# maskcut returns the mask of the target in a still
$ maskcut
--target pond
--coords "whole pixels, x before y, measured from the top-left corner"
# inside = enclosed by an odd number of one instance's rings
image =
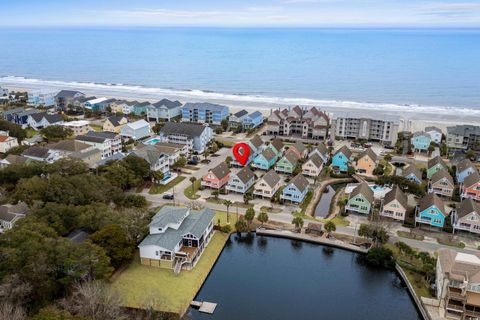
[[[203,314],[191,308],[186,316],[190,319],[227,319],[231,320],[260,319],[363,319],[376,320],[385,319],[394,320],[421,319],[419,314],[405,286],[395,272],[382,269],[375,269],[364,265],[359,254],[335,248],[329,253],[323,246],[284,239],[252,235],[239,238],[233,234],[195,300],[219,303],[213,315]]]
[[[315,217],[322,218],[326,218],[329,214],[331,204],[333,197],[334,199],[335,194],[338,189],[346,186],[346,184],[340,183],[341,184],[329,185],[327,186],[324,193],[321,196],[320,200],[317,205],[316,204],[314,215],[315,213]]]

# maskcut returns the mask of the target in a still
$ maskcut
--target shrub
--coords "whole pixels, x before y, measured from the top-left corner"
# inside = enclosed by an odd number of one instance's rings
[[[394,260],[392,251],[387,248],[381,247],[379,248],[372,248],[368,253],[366,257],[366,261],[368,265],[375,267],[384,267],[389,269],[393,269],[395,264],[395,260]]]
[[[230,225],[226,225],[222,227],[221,230],[221,231],[225,233],[229,233],[233,230],[232,229]]]

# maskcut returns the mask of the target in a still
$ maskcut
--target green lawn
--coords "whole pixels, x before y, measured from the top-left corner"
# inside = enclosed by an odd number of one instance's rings
[[[155,309],[166,312],[171,312],[183,314],[186,310],[205,280],[224,246],[229,236],[217,231],[201,257],[198,263],[193,270],[189,271],[182,270],[179,275],[175,275],[172,270],[145,266],[141,265],[137,251],[136,257],[129,267],[125,270],[112,282],[112,289],[120,295],[124,306],[140,308],[145,307],[149,301],[155,301]]]
[[[437,237],[437,242],[440,244],[454,247],[461,248],[465,248],[465,243],[462,242],[457,240],[444,239],[439,237],[438,239]]]
[[[227,224],[227,215],[226,211],[215,210],[214,225],[218,225],[220,220],[220,226],[223,226]],[[233,229],[237,220],[237,215],[235,209],[232,210],[232,207],[230,207],[229,214],[230,225]]]
[[[31,138],[37,134],[39,132],[29,127],[28,127],[24,130],[26,130],[26,134],[27,138]]]
[[[270,207],[266,206],[262,206],[261,209],[261,211],[269,213],[281,213],[282,211],[282,209],[278,208]]]
[[[195,200],[201,197],[200,196],[195,193],[200,189],[201,185],[201,180],[196,180],[193,185],[193,190],[191,183],[184,191],[184,195],[188,198],[192,200]]]
[[[336,226],[340,226],[345,227],[350,225],[350,222],[344,217],[338,214],[334,218],[330,219],[321,219],[322,222],[325,223],[329,221],[330,221],[334,222]]]
[[[93,130],[98,132],[103,131],[103,126],[95,124],[90,124],[90,126]]]
[[[177,176],[177,177],[165,185],[155,185],[150,188],[149,193],[152,194],[160,194],[165,192],[171,189],[176,185],[183,181],[186,178],[183,176]]]
[[[422,241],[424,240],[424,236],[423,235],[419,235],[403,231],[397,231],[397,235],[400,237],[416,240]]]
[[[233,147],[234,143],[234,142],[228,139],[223,138],[219,137],[215,137],[214,140],[223,144],[225,146],[223,147],[229,148]]]

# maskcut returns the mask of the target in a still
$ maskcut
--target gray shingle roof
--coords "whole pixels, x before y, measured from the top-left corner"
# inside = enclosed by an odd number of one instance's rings
[[[158,108],[165,107],[168,109],[172,109],[178,107],[182,105],[178,100],[174,101],[172,101],[168,99],[163,99],[153,104],[154,107]]]
[[[308,180],[300,173],[301,174],[296,175],[290,182],[290,184],[292,184],[301,192],[305,191],[308,188],[309,184]]]
[[[407,168],[402,171],[402,176],[405,177],[406,177],[412,174],[418,178],[420,182],[421,180],[422,182],[422,173],[414,164],[410,164]]]
[[[127,117],[121,116],[112,116],[107,119],[112,123],[112,124],[115,128],[116,127],[120,125],[120,121],[125,118]]]
[[[298,163],[299,158],[295,152],[291,151],[286,153],[283,158],[285,158],[288,162],[294,166]]]
[[[402,205],[404,209],[409,209],[407,208],[408,204],[408,198],[406,194],[397,186],[394,186],[391,191],[390,191],[385,195],[384,199],[384,203],[387,204],[395,200],[396,200]]]
[[[341,147],[341,148],[336,151],[334,155],[335,155],[341,152],[343,155],[349,159],[351,158],[352,154],[349,148],[344,145],[344,146]]]
[[[85,95],[81,92],[72,90],[62,90],[54,97],[59,98],[72,98],[76,95],[78,94]]]
[[[325,155],[329,154],[328,153],[328,150],[325,144],[323,143],[319,143],[319,145],[314,147],[315,148],[311,151],[318,150],[320,154]]]
[[[438,171],[434,174],[433,175],[431,179],[433,184],[434,183],[435,183],[445,178],[446,178],[451,185],[454,186],[454,182],[453,179],[447,170],[443,169]]]
[[[419,203],[419,211],[423,211],[427,209],[432,206],[436,206],[442,213],[445,216],[447,216],[443,200],[435,194],[433,193],[429,193],[422,198]]]
[[[316,153],[315,153],[311,155],[308,160],[312,162],[317,168],[319,168],[323,165],[323,161],[321,157]]]
[[[33,146],[23,152],[22,155],[25,156],[33,157],[38,158],[47,158],[49,153],[49,149],[42,147],[37,146]]]
[[[475,171],[464,179],[463,185],[468,188],[479,182],[480,182],[480,177],[479,173],[475,170]]]
[[[359,159],[364,158],[362,157],[368,156],[374,162],[378,161],[377,160],[377,156],[374,151],[370,148],[366,148],[366,150],[361,153],[359,157]]]
[[[238,118],[240,118],[248,114],[248,111],[244,110],[240,110],[242,111],[239,111],[234,114],[233,115]]]
[[[271,141],[271,145],[279,152],[281,151],[284,146],[284,145],[283,141],[277,138]]]
[[[263,145],[263,141],[259,135],[255,135],[251,140],[250,138],[250,143],[257,149]]]
[[[371,204],[373,203],[374,199],[374,193],[373,191],[367,183],[363,182],[356,187],[352,190],[350,197],[351,198],[355,196],[360,194],[363,195],[366,200]]]
[[[255,175],[248,166],[246,166],[244,167],[236,173],[236,176],[245,184],[253,178],[255,178]]]
[[[428,161],[427,167],[430,168],[438,164],[441,164],[446,170],[447,168],[447,166],[443,160],[440,156],[437,156],[429,160]]]
[[[306,148],[303,143],[302,143],[298,141],[296,142],[295,143],[295,144],[290,147],[293,148],[291,147],[295,148],[300,154],[303,154],[305,152]]]
[[[178,134],[187,136],[191,138],[199,137],[203,133],[206,128],[206,127],[200,124],[186,123],[182,123],[168,122],[161,128],[160,132],[166,135],[174,134]]]
[[[48,146],[50,149],[57,150],[73,152],[80,151],[91,147],[92,146],[78,141],[72,140],[63,140],[56,143],[51,144]]]
[[[273,188],[280,181],[280,177],[273,169],[269,171],[261,178],[269,185],[269,186]]]
[[[21,156],[10,154],[4,159],[7,161],[11,164],[22,164],[26,162],[27,160],[27,158]]]
[[[223,111],[229,108],[226,106],[217,104],[207,103],[187,103],[182,107],[185,109],[195,109],[202,110],[219,111]]]
[[[461,172],[469,168],[475,168],[475,167],[472,162],[468,159],[462,159],[457,165],[457,172]]]
[[[267,149],[263,150],[262,155],[267,161],[270,161],[276,157],[276,154],[269,148],[265,148]]]
[[[473,212],[475,212],[480,215],[480,205],[472,199],[468,198],[466,199],[465,199],[461,202],[457,212],[458,217],[461,218]]]
[[[169,228],[163,233],[149,235],[140,243],[139,247],[150,245],[154,245],[173,251],[175,247],[182,239],[185,234],[192,234],[199,239],[212,221],[215,215],[212,210],[207,208],[201,211],[196,211],[186,208],[178,208],[167,206],[160,209],[160,210],[154,217],[150,226],[162,228],[166,227],[170,223],[181,223],[180,226],[177,230]]]
[[[151,165],[154,165],[160,158],[163,154],[160,150],[153,145],[143,145],[142,147],[130,153],[145,160]]]
[[[218,179],[222,179],[227,176],[230,172],[230,170],[225,162],[221,162],[220,164],[210,170]]]
[[[434,132],[442,133],[442,130],[437,127],[433,126],[429,126],[425,128],[425,132],[436,131]]]

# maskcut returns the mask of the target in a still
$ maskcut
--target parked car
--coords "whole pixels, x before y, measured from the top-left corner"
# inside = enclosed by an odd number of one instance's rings
[[[186,163],[189,165],[197,165],[198,163],[198,161],[196,160],[192,160],[194,159],[190,160]]]
[[[172,194],[164,194],[162,198],[168,200],[172,200],[174,199],[174,195]]]

